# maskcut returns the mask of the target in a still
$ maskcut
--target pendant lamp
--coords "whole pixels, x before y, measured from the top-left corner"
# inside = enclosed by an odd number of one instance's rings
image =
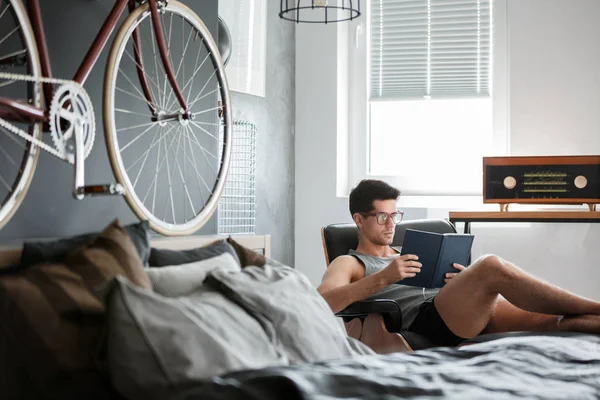
[[[360,0],[280,0],[280,18],[290,21],[308,23],[332,23],[353,20],[361,15],[360,6]]]

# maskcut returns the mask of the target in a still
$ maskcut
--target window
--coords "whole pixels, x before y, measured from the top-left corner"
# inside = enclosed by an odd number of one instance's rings
[[[351,167],[350,179],[354,181],[367,176],[382,178],[396,185],[407,195],[482,195],[482,156],[505,154],[507,141],[505,114],[506,82],[505,75],[504,26],[497,22],[505,19],[500,0],[372,0],[369,4],[367,16],[360,24],[366,24],[366,35],[358,39],[361,26],[350,33],[357,36],[351,42],[351,62],[366,63],[365,68],[350,66],[351,86],[361,79],[356,75],[362,72],[366,89],[363,97],[350,94],[350,114],[364,115],[364,121],[350,131]],[[355,160],[359,166],[351,166]]]

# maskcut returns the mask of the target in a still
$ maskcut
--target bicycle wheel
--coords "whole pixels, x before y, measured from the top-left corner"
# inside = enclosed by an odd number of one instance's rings
[[[145,3],[139,6],[124,22],[116,36],[108,59],[105,77],[103,110],[106,142],[112,168],[118,182],[125,186],[127,202],[139,219],[148,220],[154,230],[165,235],[184,235],[193,233],[206,223],[216,209],[226,179],[231,149],[231,110],[228,86],[218,48],[205,25],[195,13],[178,1],[170,0],[160,15],[170,59],[178,82],[191,114],[190,120],[181,116],[181,108],[164,70],[153,30],[149,5]],[[147,84],[146,89],[138,75],[142,68]],[[136,29],[140,37],[138,46],[133,35]],[[152,105],[147,99],[147,93],[153,99]]]
[[[41,84],[36,81],[41,76],[41,68],[37,49],[30,23],[25,10],[20,0],[5,0],[0,3],[0,72],[12,74],[28,75],[36,79],[35,82],[0,78],[0,98],[16,100],[38,107],[42,106]],[[0,124],[0,229],[8,222],[21,204],[32,180],[39,154],[39,147]],[[9,116],[9,108],[0,106],[0,118],[3,124],[7,123],[19,129],[31,137],[41,140],[42,130],[42,124],[24,119],[15,120],[14,116]]]

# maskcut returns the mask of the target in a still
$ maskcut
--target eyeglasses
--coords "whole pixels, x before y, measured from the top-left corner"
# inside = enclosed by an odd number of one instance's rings
[[[391,217],[395,225],[401,222],[403,218],[404,212],[402,211],[396,211],[398,212],[390,213],[382,212],[372,213],[374,212],[368,213],[363,212],[359,214],[369,217],[367,216],[375,216],[378,224],[381,225],[385,225],[390,217]]]

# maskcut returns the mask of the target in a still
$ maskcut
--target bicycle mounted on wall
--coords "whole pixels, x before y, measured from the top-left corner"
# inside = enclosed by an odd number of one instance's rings
[[[175,0],[117,0],[71,81],[53,78],[38,0],[27,0],[27,10],[20,0],[0,0],[0,163],[4,163],[0,171],[0,228],[9,221],[20,205],[29,187],[41,149],[74,166],[75,173],[73,195],[79,199],[91,194],[124,194],[127,202],[139,219],[148,220],[153,230],[166,235],[184,235],[193,233],[205,223],[215,210],[224,185],[229,165],[232,121],[229,93],[223,65],[217,46],[202,20],[185,5]],[[117,32],[110,51],[105,71],[103,97],[103,118],[107,150],[117,184],[84,186],[84,161],[91,152],[95,136],[95,121],[92,103],[83,85],[126,7],[130,13]],[[50,132],[53,144],[49,145],[42,140],[43,132]]]

